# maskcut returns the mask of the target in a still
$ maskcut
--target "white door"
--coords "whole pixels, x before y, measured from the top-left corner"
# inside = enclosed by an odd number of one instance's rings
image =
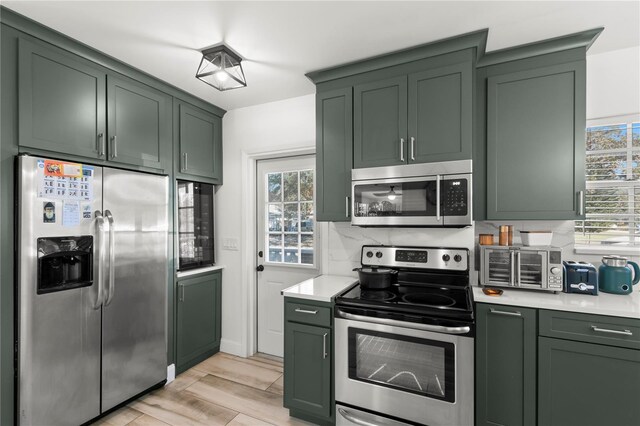
[[[281,290],[318,275],[320,266],[318,236],[314,214],[315,206],[315,156],[297,156],[280,159],[259,161],[257,169],[257,238],[258,258],[257,285],[258,309],[257,318],[258,352],[283,357],[283,335],[284,305]]]

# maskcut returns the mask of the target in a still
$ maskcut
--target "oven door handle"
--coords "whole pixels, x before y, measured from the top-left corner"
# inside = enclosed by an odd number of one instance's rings
[[[378,423],[373,423],[357,417],[352,413],[342,408],[338,408],[338,411],[341,416],[352,423],[357,425],[364,426],[382,426]]]
[[[418,323],[408,322],[396,320],[364,316],[348,313],[338,309],[337,312],[340,317],[346,319],[380,324],[421,330],[451,334],[465,334],[471,331],[469,326],[452,327],[440,326]]]

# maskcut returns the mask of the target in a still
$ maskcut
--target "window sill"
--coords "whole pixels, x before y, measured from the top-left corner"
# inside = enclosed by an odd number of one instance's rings
[[[626,255],[639,256],[639,248],[635,247],[625,246],[618,247],[610,246],[599,246],[595,247],[585,246],[574,246],[574,253],[578,254],[609,255],[613,254],[622,255]]]

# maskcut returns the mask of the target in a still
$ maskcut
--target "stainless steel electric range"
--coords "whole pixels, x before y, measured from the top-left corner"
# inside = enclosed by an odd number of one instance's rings
[[[472,425],[474,409],[474,318],[472,294],[469,277],[469,250],[458,248],[363,246],[360,260],[363,266],[392,268],[398,270],[397,283],[384,290],[366,290],[357,284],[336,297],[335,322],[335,336],[336,416],[338,425],[382,424],[386,425],[427,424],[432,426],[445,425]]]

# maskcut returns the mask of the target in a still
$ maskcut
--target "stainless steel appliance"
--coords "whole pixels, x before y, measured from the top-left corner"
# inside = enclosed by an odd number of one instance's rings
[[[17,342],[17,422],[26,425],[63,425],[85,423],[123,402],[165,381],[167,369],[166,343],[167,311],[168,177],[20,155],[17,168],[19,185],[18,198]]]
[[[352,225],[363,226],[384,226],[433,227],[439,226],[460,227],[472,225],[471,190],[472,160],[456,161],[358,169],[352,169]]]
[[[179,261],[178,270],[183,271],[213,265],[215,261],[214,242],[214,186],[210,184],[180,180],[177,180],[178,238],[178,255]]]
[[[566,293],[577,293],[593,295],[598,295],[598,270],[590,263],[579,261],[563,261],[563,268],[564,280],[563,291]]]
[[[481,246],[480,273],[480,283],[485,286],[506,287],[559,292],[563,290],[563,278],[562,249],[554,247],[547,247],[494,246]]]
[[[362,266],[383,266],[398,270],[398,281],[388,290],[366,290],[357,284],[336,297],[335,322],[335,344],[336,412],[337,424],[401,424],[408,422],[433,425],[472,425],[474,416],[474,322],[472,294],[469,284],[468,249],[447,248],[364,246],[361,255]]]

